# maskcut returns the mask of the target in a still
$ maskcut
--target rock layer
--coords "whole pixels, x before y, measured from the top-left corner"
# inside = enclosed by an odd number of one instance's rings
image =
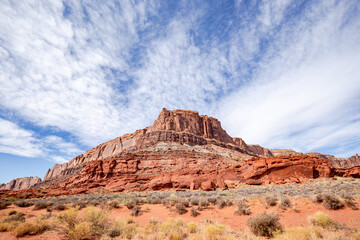
[[[100,160],[91,162],[84,167],[80,173],[59,184],[59,188],[83,189],[83,191],[88,191],[92,188],[99,187],[112,191],[133,191],[156,190],[162,190],[170,188],[196,190],[194,189],[208,190],[233,188],[241,183],[254,184],[256,185],[273,183],[277,184],[292,183],[297,183],[311,179],[322,177],[333,177],[337,176],[348,177],[360,177],[360,167],[355,167],[348,169],[341,169],[333,167],[327,160],[320,158],[305,155],[295,156],[288,156],[264,158],[253,158],[246,161],[242,164],[234,165],[229,164],[221,158],[213,158],[210,154],[201,164],[195,156],[181,167],[176,168],[176,163],[172,171],[161,171],[153,172],[157,167],[153,165],[154,169],[141,163],[144,156],[138,155],[127,156],[106,160]],[[158,157],[162,155],[161,152]]]
[[[21,190],[30,188],[37,184],[41,182],[41,178],[37,177],[24,177],[22,178],[18,178],[13,180],[6,184],[2,184],[0,187],[1,190]]]
[[[203,161],[203,156],[209,153],[219,158],[226,157],[229,163],[240,163],[253,157],[267,157],[272,155],[270,150],[257,145],[247,145],[241,138],[231,138],[221,126],[220,121],[211,117],[199,115],[197,111],[179,110],[170,111],[164,108],[151,126],[137,131],[131,134],[127,134],[102,144],[76,157],[67,163],[60,165],[56,165],[46,173],[43,183],[38,186],[44,186],[62,181],[79,173],[86,164],[93,161],[111,159],[128,154],[134,154],[143,155],[143,163],[151,162],[159,167],[156,171],[170,171],[174,165],[183,167],[183,164],[170,163],[166,160],[158,163],[148,160],[159,151],[164,151],[160,154],[166,155],[168,159],[187,162],[192,160],[192,152],[197,152],[196,157],[199,161]]]
[[[168,111],[165,107],[151,126],[117,138],[102,144],[76,157],[67,163],[55,166],[47,172],[42,182],[38,181],[33,184],[21,184],[26,187],[56,189],[60,192],[67,192],[71,191],[77,193],[90,191],[95,188],[102,187],[111,191],[131,191],[158,190],[170,188],[211,190],[217,188],[235,187],[239,183],[257,184],[272,183],[299,182],[310,178],[340,176],[359,177],[360,159],[358,155],[345,159],[336,158],[332,156],[315,153],[304,154],[293,150],[272,150],[256,145],[246,144],[243,139],[230,137],[222,127],[220,121],[214,118],[200,115],[194,111],[180,110]]]

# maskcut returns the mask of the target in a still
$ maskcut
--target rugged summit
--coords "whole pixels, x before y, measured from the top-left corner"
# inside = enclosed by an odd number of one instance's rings
[[[231,138],[221,126],[220,121],[211,117],[199,115],[197,111],[179,110],[170,111],[164,108],[151,126],[137,131],[131,134],[127,134],[102,144],[76,157],[69,162],[61,165],[56,165],[51,169],[49,169],[44,178],[45,182],[52,183],[64,180],[80,172],[83,167],[89,162],[96,160],[118,159],[129,158],[135,159],[141,157],[141,161],[139,162],[140,172],[172,171],[186,167],[197,167],[195,168],[217,165],[239,164],[253,157],[268,157],[272,155],[270,150],[257,145],[248,145],[240,138]],[[205,161],[208,159],[212,159],[212,161]]]
[[[256,145],[247,145],[243,139],[230,137],[222,127],[220,121],[211,117],[200,115],[196,111],[180,110],[170,111],[164,108],[151,126],[117,138],[104,143],[76,157],[67,163],[60,165],[56,165],[45,174],[44,181],[33,184],[34,191],[41,191],[35,189],[46,188],[58,194],[73,194],[89,192],[100,187],[109,191],[131,191],[158,190],[170,188],[211,190],[217,188],[230,188],[235,187],[240,183],[256,184],[298,182],[311,178],[340,176],[355,177],[360,177],[360,160],[358,155],[345,159],[335,158],[334,156],[311,153],[304,154],[290,149],[286,150],[272,150]]]
[[[32,187],[37,184],[41,182],[41,179],[38,177],[25,177],[21,178],[18,178],[13,180],[6,184],[1,184],[0,187],[1,190],[18,190],[27,189]]]

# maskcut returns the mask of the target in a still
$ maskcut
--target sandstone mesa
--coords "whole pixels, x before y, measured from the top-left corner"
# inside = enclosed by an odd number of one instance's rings
[[[220,121],[211,117],[199,115],[197,111],[181,110],[170,111],[164,108],[151,126],[117,138],[102,144],[74,158],[65,164],[57,165],[47,171],[43,181],[39,178],[35,177],[16,179],[7,184],[0,185],[0,189],[11,190],[19,190],[26,189],[29,194],[42,189],[47,189],[59,195],[64,194],[73,194],[90,192],[100,187],[107,190],[117,192],[174,189],[182,190],[191,189],[213,190],[217,188],[223,189],[236,187],[239,183],[256,184],[299,182],[310,178],[342,176],[360,178],[360,159],[359,155],[344,159],[318,153],[309,153],[305,154],[289,150],[272,150],[256,145],[248,145],[240,138],[230,137],[222,127]]]

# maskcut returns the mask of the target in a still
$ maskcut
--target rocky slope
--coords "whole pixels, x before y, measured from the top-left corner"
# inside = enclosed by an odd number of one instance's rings
[[[192,111],[180,110],[168,111],[165,107],[151,126],[137,131],[131,134],[127,134],[102,144],[76,157],[67,163],[60,165],[56,165],[46,173],[42,185],[51,184],[62,181],[79,173],[86,164],[95,160],[115,159],[132,156],[142,157],[139,161],[139,174],[154,173],[161,171],[172,171],[186,167],[199,168],[216,165],[222,166],[237,163],[241,163],[253,157],[267,157],[272,156],[271,151],[258,145],[248,145],[240,138],[232,138],[222,129],[221,124],[217,119],[211,117],[199,115],[198,112]]]
[[[6,184],[1,184],[0,186],[0,190],[21,190],[30,188],[37,184],[41,182],[41,178],[37,177],[24,177],[22,178],[18,178],[13,180]]]
[[[178,110],[170,111],[164,108],[151,126],[137,131],[131,134],[127,134],[102,144],[76,157],[69,162],[61,165],[56,165],[46,173],[44,181],[39,181],[31,188],[44,188],[64,194],[89,192],[100,187],[112,191],[132,191],[157,190],[169,188],[184,189],[196,189],[209,190],[217,188],[223,188],[235,187],[240,183],[256,184],[273,183],[300,182],[310,178],[339,176],[360,177],[360,160],[358,155],[345,159],[336,158],[332,156],[315,153],[304,154],[290,149],[284,150],[270,150],[257,145],[246,144],[241,138],[233,138],[228,135],[216,118],[199,115],[196,111]]]

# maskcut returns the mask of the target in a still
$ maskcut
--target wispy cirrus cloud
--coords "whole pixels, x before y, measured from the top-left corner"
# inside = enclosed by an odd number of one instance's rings
[[[258,63],[258,67],[250,84],[240,89],[224,99],[222,104],[229,107],[224,109],[222,115],[227,117],[225,121],[225,126],[232,126],[232,133],[242,136],[250,142],[260,143],[272,148],[281,148],[288,147],[303,151],[321,151],[345,157],[360,151],[359,142],[356,137],[360,132],[359,110],[358,103],[360,86],[359,71],[358,65],[360,54],[357,42],[360,40],[358,8],[351,4],[328,1],[319,4],[310,5],[306,12],[296,18],[287,20],[276,33],[276,41],[271,44],[266,54]]]
[[[7,153],[20,156],[33,158],[34,157],[40,157],[45,158],[50,161],[53,161],[59,163],[63,163],[73,156],[81,153],[82,151],[73,143],[65,141],[63,138],[57,136],[51,135],[43,137],[39,137],[33,131],[27,130],[14,123],[4,119],[0,118],[0,152]]]
[[[292,148],[302,151],[319,151],[346,156],[360,151],[356,136],[360,134],[359,121],[359,74],[358,65],[360,53],[359,7],[356,1],[313,1],[272,1],[204,2],[179,1],[175,3],[152,1],[120,1],[96,2],[56,1],[36,3],[16,3],[6,0],[0,10],[0,105],[5,120],[8,114],[46,130],[41,133],[35,133],[30,129],[21,129],[29,135],[27,142],[41,153],[56,152],[58,161],[70,160],[70,155],[110,139],[151,124],[162,107],[191,109],[219,118],[230,135],[242,137],[250,143],[259,143],[271,148]],[[67,132],[73,139],[60,136],[57,132]],[[61,153],[61,149],[72,149],[68,155]],[[51,142],[65,142],[52,148]],[[13,132],[14,140],[21,137]]]

